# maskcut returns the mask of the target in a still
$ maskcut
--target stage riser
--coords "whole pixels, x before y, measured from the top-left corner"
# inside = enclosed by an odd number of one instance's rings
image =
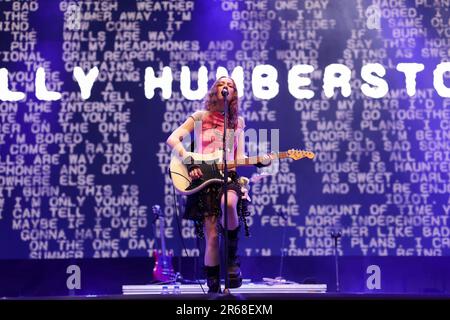
[[[256,284],[250,283],[252,284],[244,284],[239,288],[232,289],[232,292],[236,294],[253,294],[257,293],[278,294],[287,294],[310,293],[325,293],[327,288],[325,284],[310,285],[300,284],[282,284],[278,285]],[[123,286],[123,294],[128,295],[133,295],[146,294],[150,295],[173,294],[202,294],[204,289],[207,292],[207,287],[203,285],[203,289],[198,285],[174,285],[173,284],[165,286],[165,291],[163,285],[127,285]],[[178,286],[178,291],[176,287],[176,286]]]

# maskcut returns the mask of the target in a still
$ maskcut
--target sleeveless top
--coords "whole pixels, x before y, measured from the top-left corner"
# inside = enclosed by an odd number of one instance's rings
[[[190,117],[195,121],[194,128],[194,152],[204,154],[212,153],[217,150],[223,150],[223,144],[224,116],[222,112],[202,110],[194,112]],[[245,122],[242,117],[238,117],[238,124],[236,129],[227,128],[226,140],[227,156],[227,161],[233,161],[237,152],[238,140],[239,135],[244,132]]]

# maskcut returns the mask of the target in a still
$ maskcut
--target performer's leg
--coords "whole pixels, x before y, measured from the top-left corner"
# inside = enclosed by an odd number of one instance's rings
[[[205,251],[204,264],[207,266],[215,266],[220,263],[219,244],[219,238],[217,226],[217,216],[212,215],[206,217],[204,221],[205,233],[206,246]]]
[[[228,230],[235,230],[239,225],[239,221],[237,211],[238,196],[235,190],[229,190],[227,196],[228,204],[227,208],[228,224]],[[222,195],[221,202],[222,213],[224,213],[224,195]],[[222,214],[222,218],[221,221],[223,227],[225,225],[224,220],[224,214]]]
[[[204,262],[207,280],[207,282],[209,289],[208,293],[220,293],[220,264],[219,243],[219,239],[217,225],[218,217],[213,215],[211,216],[207,216],[204,221],[206,246],[205,251]]]
[[[242,276],[240,266],[240,262],[237,255],[240,228],[239,224],[239,220],[237,212],[238,195],[234,190],[230,190],[227,197],[228,203],[227,209],[228,223],[228,228],[227,232],[228,238],[228,264],[227,268],[229,283],[230,288],[239,288],[242,284]],[[222,206],[222,212],[224,212],[224,196],[222,196],[221,204]],[[224,217],[222,217],[222,225],[224,225]]]

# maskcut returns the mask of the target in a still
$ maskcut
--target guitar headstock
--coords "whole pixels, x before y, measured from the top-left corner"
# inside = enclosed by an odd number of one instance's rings
[[[287,151],[288,157],[294,160],[298,160],[304,158],[313,159],[315,156],[314,152],[302,150],[291,149]]]
[[[157,217],[162,216],[161,211],[161,207],[158,205],[153,205],[152,208],[153,215],[154,213]]]

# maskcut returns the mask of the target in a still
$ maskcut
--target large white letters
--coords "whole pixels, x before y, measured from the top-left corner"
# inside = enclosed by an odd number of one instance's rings
[[[36,91],[35,93],[37,98],[40,100],[49,101],[53,101],[61,99],[61,93],[47,90],[45,82],[45,73],[44,68],[40,67],[39,67],[36,72],[36,80],[35,78]]]
[[[314,71],[314,67],[310,65],[301,64],[303,65],[296,65],[292,67],[288,74],[288,84],[289,92],[297,99],[310,99],[314,97],[314,91],[307,89],[300,89],[300,87],[307,86],[311,84],[311,79],[300,76],[300,74],[306,74],[310,73]]]
[[[450,72],[450,62],[443,62],[439,64],[438,64],[435,69],[433,73],[433,84],[439,96],[443,97],[448,98],[450,97],[450,88],[449,88],[444,85],[444,81],[443,76],[445,72]]]
[[[156,77],[153,68],[147,67],[145,70],[145,81],[144,85],[146,98],[149,99],[153,98],[155,88],[162,88],[162,95],[163,99],[170,99],[172,92],[172,83],[173,79],[172,74],[170,67],[165,67],[163,68],[161,77]]]
[[[386,74],[386,70],[381,64],[377,63],[372,63],[363,66],[361,70],[361,78],[368,83],[366,83],[361,85],[361,91],[367,96],[373,98],[381,98],[385,96],[388,92],[389,88],[387,83],[382,77]],[[376,74],[377,76],[372,75]]]
[[[258,65],[253,69],[252,78],[252,87],[253,93],[256,98],[264,99],[268,100],[274,98],[278,94],[279,90],[279,85],[277,81],[278,72],[273,66],[269,65]]]
[[[21,100],[25,98],[25,94],[21,92],[14,92],[9,90],[8,83],[8,70],[5,68],[0,68],[0,100],[3,101],[17,101]]]
[[[341,88],[341,94],[345,97],[350,96],[351,92],[350,80],[351,78],[351,70],[346,66],[342,64],[331,64],[326,67],[324,72],[323,87],[324,93],[327,98],[331,98],[334,94],[334,88]],[[337,73],[340,76],[336,76]]]
[[[416,77],[417,73],[424,70],[424,65],[419,63],[399,63],[396,69],[401,72],[405,73],[405,77],[407,93],[410,96],[414,96],[416,91]]]

